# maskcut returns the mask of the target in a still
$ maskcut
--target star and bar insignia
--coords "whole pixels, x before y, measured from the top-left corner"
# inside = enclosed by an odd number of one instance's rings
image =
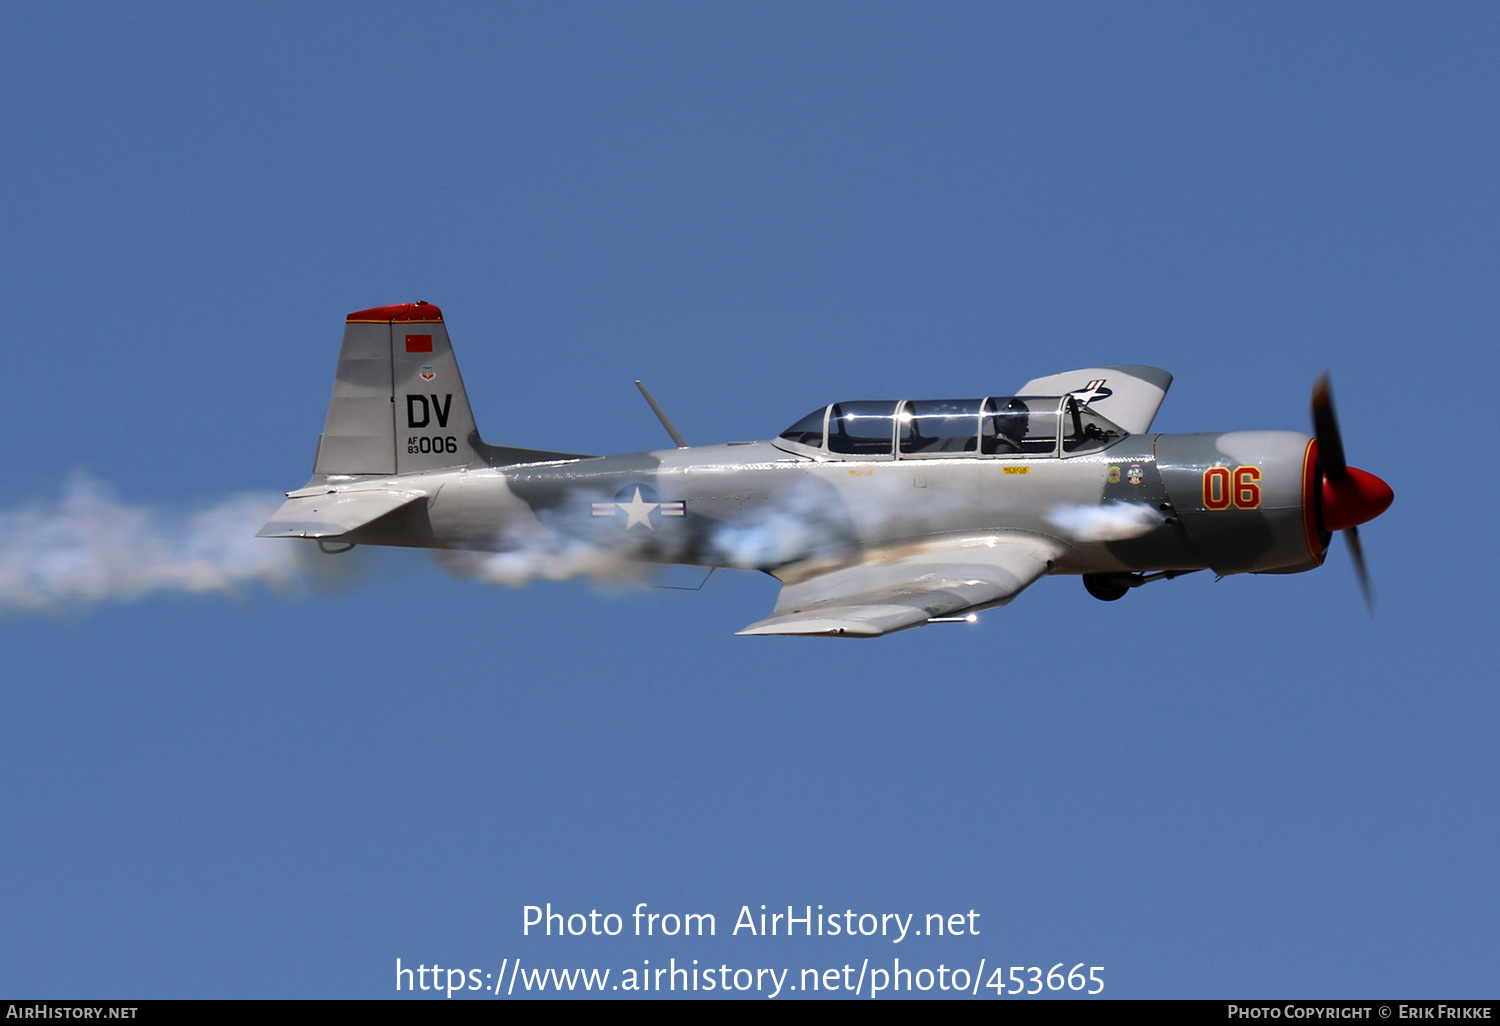
[[[597,517],[618,517],[619,513],[625,515],[623,526],[626,531],[640,524],[649,530],[655,530],[652,514],[664,517],[685,517],[685,503],[681,501],[663,502],[654,490],[647,485],[628,486],[620,491],[613,502],[592,502],[592,516]]]

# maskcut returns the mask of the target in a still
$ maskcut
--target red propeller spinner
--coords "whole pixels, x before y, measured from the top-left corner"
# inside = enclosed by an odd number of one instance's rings
[[[1328,531],[1339,531],[1352,529],[1377,517],[1391,505],[1394,497],[1391,487],[1378,476],[1355,467],[1347,467],[1342,477],[1334,479],[1325,465],[1322,489],[1322,523]]]

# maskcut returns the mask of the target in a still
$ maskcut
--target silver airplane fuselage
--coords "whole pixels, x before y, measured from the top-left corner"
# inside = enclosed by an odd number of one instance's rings
[[[786,451],[772,442],[733,443],[502,467],[482,467],[387,478],[329,476],[303,492],[386,489],[420,492],[426,504],[337,536],[354,543],[501,551],[546,535],[626,552],[639,561],[770,570],[811,558],[831,560],[876,548],[921,544],[953,536],[1003,530],[1043,536],[1065,546],[1052,571],[1061,574],[1213,570],[1218,573],[1294,572],[1319,566],[1327,549],[1327,533],[1318,531],[1310,467],[1317,457],[1310,437],[1293,431],[1131,435],[1104,450],[1075,457],[937,457],[927,459],[816,457]],[[1108,538],[1060,526],[1058,511],[1111,505],[1142,505],[1161,514],[1156,525],[1131,537]]]

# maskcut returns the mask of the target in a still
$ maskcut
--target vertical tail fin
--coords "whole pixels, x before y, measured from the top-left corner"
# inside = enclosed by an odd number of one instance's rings
[[[349,313],[324,432],[320,439],[313,473],[327,475],[391,475],[463,467],[475,462],[475,423],[439,307],[421,302],[375,308]]]

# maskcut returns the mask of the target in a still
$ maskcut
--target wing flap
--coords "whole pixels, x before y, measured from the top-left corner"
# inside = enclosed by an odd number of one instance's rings
[[[824,568],[797,563],[776,573],[785,582],[772,615],[737,632],[743,635],[805,635],[875,637],[927,623],[935,617],[947,617],[1006,604],[1047,571],[1062,549],[1058,543],[1035,536],[993,534],[945,540],[915,548],[871,552],[855,564]]]
[[[1047,396],[1077,393],[1095,410],[1133,435],[1147,432],[1172,382],[1172,374],[1158,368],[1134,365],[1121,366],[1086,368],[1035,379],[1025,384],[1017,394]]]
[[[407,490],[334,491],[306,489],[301,492],[289,493],[289,497],[258,533],[256,537],[277,538],[336,538],[409,504],[426,498],[425,493]]]

